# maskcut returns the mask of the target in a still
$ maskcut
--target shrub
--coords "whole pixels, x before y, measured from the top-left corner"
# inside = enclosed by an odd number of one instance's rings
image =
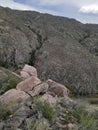
[[[0,103],[0,119],[4,120],[7,119],[11,114],[12,116],[12,112],[5,106],[1,104],[3,103]]]
[[[19,83],[19,79],[13,75],[11,73],[8,77],[8,85],[6,89],[6,92],[8,90],[16,87],[17,83]]]
[[[9,75],[8,76],[6,79],[6,85],[4,89],[4,92],[3,93],[11,89],[16,88],[16,86],[21,80],[16,76],[12,73],[8,71],[5,72]]]
[[[83,106],[78,106],[76,109],[76,115],[78,120],[79,126],[79,130],[97,130],[98,129],[97,126],[97,122],[94,116],[89,113],[85,111],[85,107]]]
[[[55,116],[55,112],[53,107],[47,102],[43,102],[39,100],[36,100],[35,105],[36,103],[36,109],[42,113],[43,117],[44,117],[50,121],[52,121],[53,120]]]

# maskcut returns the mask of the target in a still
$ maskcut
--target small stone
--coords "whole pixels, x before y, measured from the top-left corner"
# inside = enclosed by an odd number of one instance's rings
[[[42,102],[43,101],[45,101],[51,104],[56,104],[56,98],[52,96],[47,93],[45,94],[41,97]]]
[[[78,128],[76,124],[69,123],[67,126],[68,130],[78,130]]]

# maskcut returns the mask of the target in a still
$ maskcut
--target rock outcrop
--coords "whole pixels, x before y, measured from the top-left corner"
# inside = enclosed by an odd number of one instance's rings
[[[19,90],[27,92],[33,90],[34,86],[35,86],[40,83],[41,83],[40,79],[36,78],[38,77],[31,76],[30,78],[26,79],[18,84],[16,88]]]
[[[46,93],[48,92],[49,86],[48,84],[44,82],[45,83],[41,83],[35,86],[32,90],[32,91],[27,92],[33,97],[34,96],[35,96]]]
[[[48,92],[55,96],[60,97],[68,96],[69,91],[68,90],[65,86],[58,83],[50,79],[49,78],[46,82],[48,83],[49,87]]]
[[[22,77],[23,75],[20,76],[23,78],[23,82],[22,80],[21,82],[17,84],[16,89],[11,89],[9,88],[10,90],[3,94],[0,98],[0,102],[4,104],[5,105],[12,107],[13,106],[17,106],[26,101],[30,99],[31,96],[32,98],[36,96],[43,95],[42,98],[43,99],[49,101],[49,103],[52,103],[52,99],[54,100],[53,103],[55,100],[56,99],[52,97],[63,97],[68,96],[68,89],[64,86],[60,84],[55,82],[50,79],[45,82],[42,82],[37,76],[37,72],[35,68],[33,66],[25,65],[22,71],[23,71],[29,74],[29,77],[24,76],[25,78],[25,79]]]
[[[37,77],[37,72],[36,68],[35,68],[32,66],[26,64],[20,73],[21,77],[24,79],[26,79],[32,76]]]
[[[45,93],[41,98],[41,100],[47,102],[51,104],[56,104],[57,100],[57,98],[52,96],[53,95],[51,95],[47,93]]]
[[[1,101],[2,105],[3,103],[7,110],[8,109],[15,109],[19,108],[20,105],[30,100],[31,97],[23,91],[18,90],[14,89],[10,89],[10,90],[3,94],[0,98],[0,103]]]
[[[67,88],[62,85],[55,82],[50,79],[44,82],[40,81],[40,80],[37,76],[37,72],[35,68],[33,66],[25,65],[20,74],[21,79],[24,80],[17,84],[16,89],[11,89],[6,92],[2,95],[0,97],[0,128],[3,130],[15,130],[19,128],[24,128],[23,122],[26,121],[27,126],[26,124],[25,128],[26,130],[30,130],[32,126],[32,130],[36,128],[36,129],[41,130],[50,129],[50,125],[48,120],[45,118],[49,118],[51,121],[54,115],[54,110],[51,109],[54,109],[47,104],[48,103],[54,106],[57,102],[57,98],[61,97],[65,97],[68,96],[68,92]],[[48,110],[46,116],[44,118],[43,116],[36,113],[36,115],[38,119],[36,120],[35,116],[34,118],[35,109],[32,103],[33,99],[36,105],[36,109],[42,109],[42,114],[45,106],[46,108],[44,109],[49,109],[49,111],[52,113],[48,114]],[[36,96],[40,96],[40,98],[35,100]],[[25,74],[23,73],[24,71],[25,73]],[[44,104],[45,102],[46,104],[46,105]],[[31,117],[32,114],[32,119]],[[43,106],[40,106],[41,105]]]
[[[58,96],[56,97],[61,97],[68,96],[69,91],[65,86],[55,82],[49,79],[48,81],[44,82],[40,83],[42,82],[36,77],[31,77],[21,82],[17,85],[16,89],[19,90],[26,92],[32,96],[32,97],[38,95],[42,94],[47,93],[53,96],[54,97]],[[50,83],[48,85],[48,82],[52,82],[51,83],[51,86]]]
[[[16,86],[16,89],[11,89],[6,92],[2,95],[0,97],[0,130],[48,130],[80,130],[81,126],[80,122],[81,117],[78,117],[80,113],[77,113],[77,103],[72,100],[68,97],[68,90],[65,86],[58,83],[50,79],[49,79],[45,81],[40,81],[37,76],[37,72],[35,68],[31,66],[26,65],[26,67],[31,69],[34,74],[32,72],[31,76],[28,72],[29,76],[23,76],[26,78],[21,77],[23,78],[21,82]],[[81,112],[82,116],[83,116],[83,111]],[[36,79],[37,79],[39,80],[35,80]]]
[[[25,65],[22,71],[26,72],[26,73],[30,75],[26,77],[25,75],[24,77],[24,79],[22,74],[21,76],[23,79],[23,81],[18,84],[17,83],[16,89],[19,90],[23,91],[27,93],[33,97],[37,95],[48,93],[49,94],[52,96],[57,97],[55,96],[60,97],[68,96],[68,92],[69,92],[67,88],[65,86],[58,83],[50,79],[47,79],[49,80],[43,82],[41,81],[40,80],[37,76],[37,72],[35,68],[31,66],[27,65]]]

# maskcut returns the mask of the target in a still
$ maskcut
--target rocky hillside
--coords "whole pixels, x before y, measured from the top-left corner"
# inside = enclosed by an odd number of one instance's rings
[[[8,68],[18,70],[26,63],[33,65],[37,68],[40,79],[44,81],[49,78],[65,85],[75,94],[98,94],[98,25],[83,24],[73,19],[49,15],[50,14],[42,14],[37,12],[25,11],[18,11],[0,7],[0,65]]]
[[[36,69],[33,66],[25,65],[21,72],[20,71],[20,76],[17,75],[22,80],[15,86],[14,86],[0,96],[0,130],[98,130],[98,107],[92,107],[90,104],[86,102],[82,103],[84,101],[75,101],[69,98],[69,92],[67,88],[63,85],[56,82],[50,79],[47,80],[43,82],[38,78]],[[5,72],[5,69],[2,68],[2,71]],[[14,73],[13,78],[14,76],[16,79],[16,75]],[[10,74],[13,74],[11,71]]]

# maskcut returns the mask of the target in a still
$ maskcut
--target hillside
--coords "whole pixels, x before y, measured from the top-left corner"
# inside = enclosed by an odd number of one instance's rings
[[[41,80],[45,80],[50,78],[53,80],[63,84],[69,88],[74,94],[98,94],[98,25],[88,24],[83,24],[73,19],[49,15],[50,14],[42,14],[37,12],[31,11],[18,11],[0,7],[0,65],[7,68],[17,71],[22,68],[25,63],[35,66],[38,70],[38,74]]]

